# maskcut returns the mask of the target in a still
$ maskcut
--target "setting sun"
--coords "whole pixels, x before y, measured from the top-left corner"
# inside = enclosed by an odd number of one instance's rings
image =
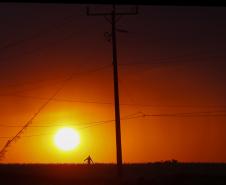
[[[68,151],[72,150],[78,146],[80,142],[80,138],[79,133],[74,130],[73,128],[65,127],[66,128],[61,128],[55,135],[54,140],[55,144],[59,149],[64,151]]]

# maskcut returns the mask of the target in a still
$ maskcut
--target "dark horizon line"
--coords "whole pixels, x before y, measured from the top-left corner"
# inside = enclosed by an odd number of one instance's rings
[[[93,1],[89,0],[78,0],[74,1],[68,0],[61,1],[43,0],[10,0],[8,1],[2,1],[2,3],[15,3],[20,4],[18,3],[44,4],[74,4],[81,5],[88,4],[107,5],[113,4],[118,5],[142,5],[161,6],[190,6],[207,7],[211,6],[218,7],[226,7],[226,2],[225,2],[221,0],[215,1],[217,0],[211,0],[205,1],[201,0],[191,1],[181,1],[175,0],[168,2],[170,1],[163,1],[165,0],[157,1],[151,1],[153,2],[146,1],[132,0],[128,1],[122,0],[110,0],[106,1],[102,0],[97,0]]]
[[[215,164],[226,165],[226,162],[184,162],[180,161],[174,162],[170,160],[167,160],[165,161],[146,162],[131,162],[123,163],[123,165],[144,165],[167,164],[186,164]],[[59,163],[55,162],[57,163],[8,163],[2,162],[1,164],[0,162],[0,166],[7,165],[39,165],[75,165],[82,166],[86,166],[89,164],[83,163],[74,163],[70,162],[70,163],[65,162]],[[95,165],[117,165],[117,163],[97,163],[93,162],[95,163],[90,166]]]

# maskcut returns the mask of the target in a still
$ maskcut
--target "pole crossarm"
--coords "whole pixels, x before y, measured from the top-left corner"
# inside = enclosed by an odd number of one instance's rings
[[[98,13],[91,12],[90,8],[88,7],[86,7],[86,10],[87,16],[105,16],[112,15],[112,12],[96,12]],[[128,12],[114,12],[115,15],[137,15],[138,13],[138,6],[136,6],[134,11]]]

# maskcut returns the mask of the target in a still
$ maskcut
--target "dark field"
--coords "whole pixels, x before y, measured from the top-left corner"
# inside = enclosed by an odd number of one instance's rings
[[[0,184],[3,185],[19,185],[17,184],[26,185],[81,185],[112,185],[114,184],[133,185],[137,184],[144,185],[148,184],[153,185],[220,185],[226,185],[226,164],[182,163],[170,164],[172,163],[151,163],[147,164],[125,164],[123,168],[124,174],[123,178],[119,181],[116,174],[116,165],[112,164],[97,164],[89,166],[87,165],[63,164],[28,164],[20,165],[4,164],[0,165]]]

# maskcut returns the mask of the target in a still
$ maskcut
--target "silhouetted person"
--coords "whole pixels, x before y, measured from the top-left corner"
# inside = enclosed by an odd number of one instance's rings
[[[90,154],[84,161],[87,161],[87,163],[89,166],[92,162],[93,164],[93,161],[91,157],[90,158]]]

